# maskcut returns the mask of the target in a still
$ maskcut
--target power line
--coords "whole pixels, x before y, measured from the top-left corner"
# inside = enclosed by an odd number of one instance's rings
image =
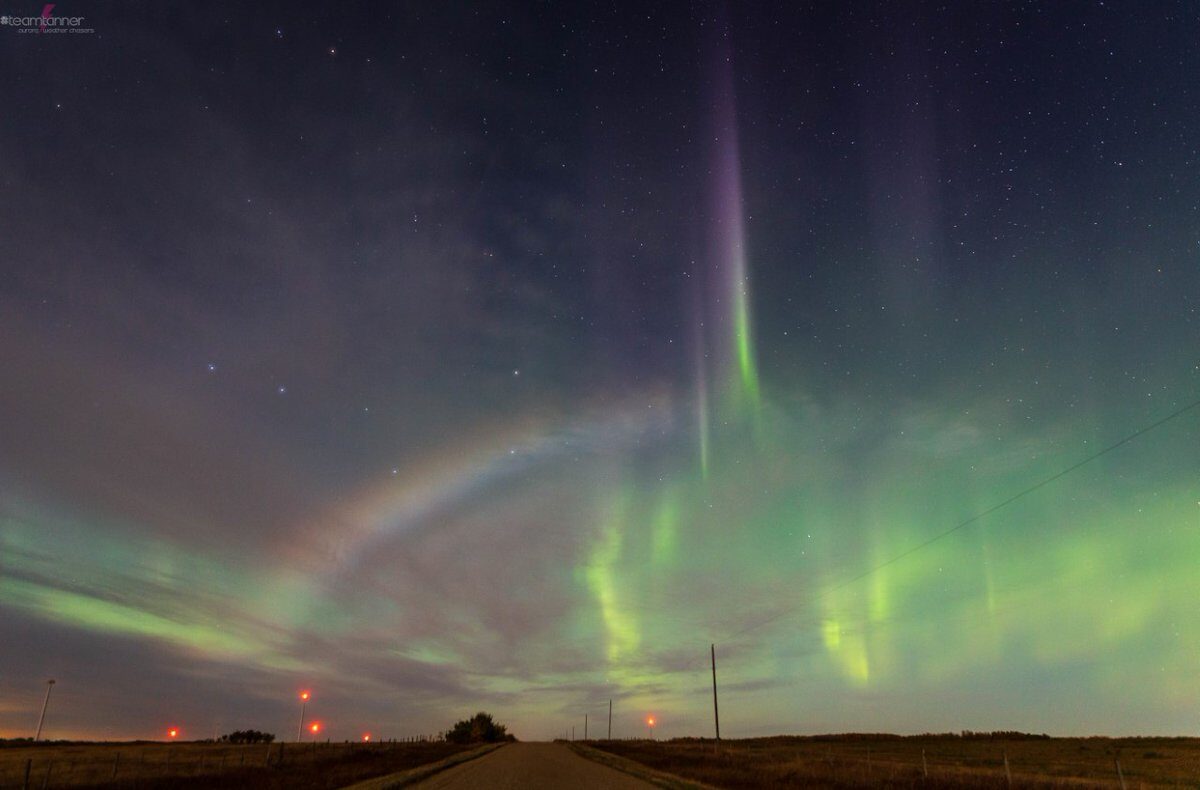
[[[923,542],[912,547],[851,578],[825,590],[813,600],[819,600],[860,581],[887,567],[896,563],[1036,491],[1175,419],[1187,412],[1200,406],[1200,400],[1196,400],[1085,458],[1053,475],[1039,481],[1004,500],[956,524]],[[726,639],[733,639],[776,621],[799,610],[802,607],[793,607],[779,612],[730,634]]]

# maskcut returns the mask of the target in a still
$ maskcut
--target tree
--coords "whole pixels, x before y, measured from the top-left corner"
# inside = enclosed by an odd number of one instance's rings
[[[460,721],[444,734],[444,739],[449,742],[462,744],[507,741],[514,741],[514,737],[506,732],[506,727],[494,721],[492,715],[485,712],[479,712],[472,718]]]
[[[243,731],[235,731],[220,737],[217,741],[238,744],[269,743],[273,742],[275,737],[273,734],[250,729]]]

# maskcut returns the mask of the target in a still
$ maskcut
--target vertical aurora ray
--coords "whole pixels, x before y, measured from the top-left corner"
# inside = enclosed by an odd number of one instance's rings
[[[731,51],[725,37],[715,44],[716,55],[710,72],[710,100],[707,123],[710,131],[707,159],[711,180],[708,186],[709,205],[705,220],[704,252],[700,257],[698,302],[693,316],[697,426],[701,473],[706,480],[712,471],[715,419],[720,425],[735,426],[751,423],[756,437],[762,434],[761,415],[762,397],[754,334],[736,104]]]
[[[695,414],[697,426],[697,439],[700,469],[702,478],[707,480],[709,475],[710,455],[710,419],[708,393],[709,386],[707,364],[707,351],[704,343],[701,322],[694,318],[693,323],[694,364],[695,370]],[[699,315],[699,306],[696,311]]]
[[[680,504],[677,492],[673,488],[667,487],[661,493],[651,522],[652,532],[652,561],[655,566],[669,566],[676,559],[678,550],[678,531],[680,516]]]
[[[747,258],[742,175],[732,58],[726,37],[722,42],[722,53],[714,77],[714,155],[713,170],[715,177],[712,218],[713,268],[718,291],[717,302],[726,312],[721,321],[727,335],[719,342],[731,359],[726,376],[729,395],[734,408],[743,413],[749,410],[756,413],[762,403],[752,327],[750,288]]]
[[[748,400],[750,405],[757,410],[761,404],[758,373],[752,335],[748,289],[748,283],[743,275],[740,286],[736,286],[734,313],[735,339],[737,355],[739,379],[739,393]],[[744,258],[740,258],[740,268],[745,269]]]

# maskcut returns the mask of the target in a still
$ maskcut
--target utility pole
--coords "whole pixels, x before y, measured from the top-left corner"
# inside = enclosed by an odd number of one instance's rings
[[[589,714],[585,713],[585,724],[584,737],[584,741],[588,741],[588,715]]]
[[[301,706],[300,717],[297,732],[297,743],[302,742],[302,736],[306,704],[310,697],[310,692],[304,691],[300,693]]]
[[[720,737],[717,686],[715,660],[715,643],[710,644],[710,652],[712,664],[713,695],[714,711],[714,719],[716,739],[719,743]]]
[[[608,726],[607,739],[611,741],[611,733],[612,711],[612,702],[611,697],[609,701],[608,718]]]
[[[49,679],[47,682],[47,689],[40,715],[34,741],[39,740],[42,732],[45,716],[52,687],[57,682],[53,679]]]

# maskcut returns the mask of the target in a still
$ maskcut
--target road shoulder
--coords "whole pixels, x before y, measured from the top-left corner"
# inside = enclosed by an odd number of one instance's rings
[[[392,790],[409,786],[425,780],[434,775],[448,769],[476,759],[492,752],[507,744],[488,744],[477,749],[457,754],[438,762],[367,780],[350,785],[341,790]]]
[[[572,742],[567,744],[570,749],[580,756],[597,763],[622,772],[666,790],[719,790],[719,788],[654,769],[627,758],[587,746],[578,742]]]

